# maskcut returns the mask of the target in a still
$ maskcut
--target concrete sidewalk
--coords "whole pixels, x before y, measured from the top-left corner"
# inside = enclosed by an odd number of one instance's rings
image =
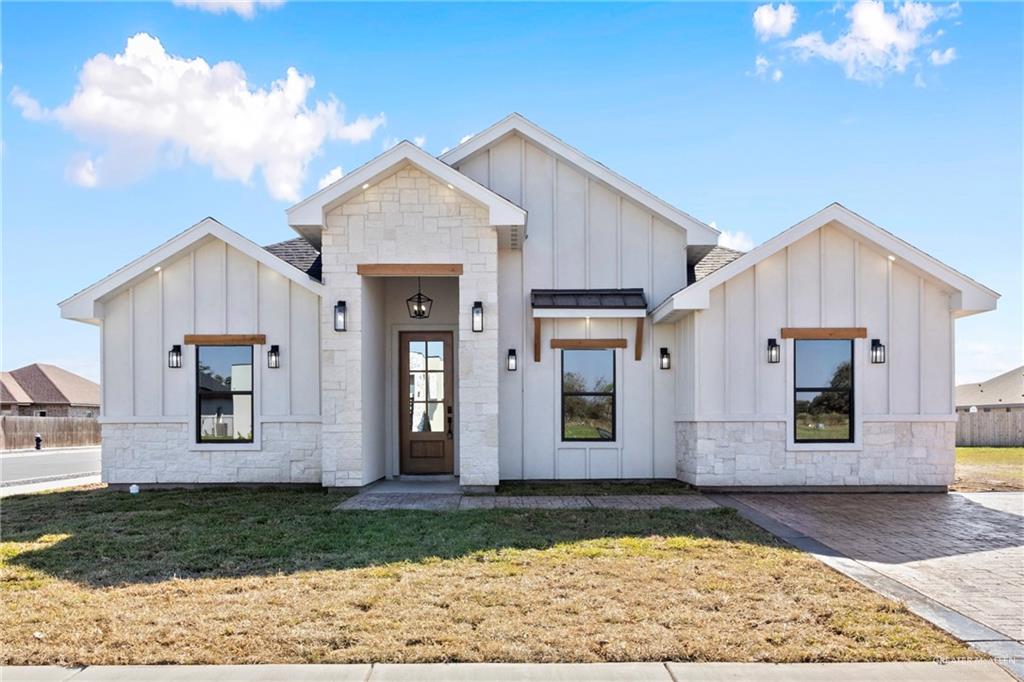
[[[685,682],[734,682],[746,680],[764,682],[858,682],[866,680],[885,680],[897,682],[951,682],[963,680],[978,682],[1004,682],[1013,679],[992,661],[960,661],[945,663],[835,663],[813,664],[709,663],[495,664],[481,663],[441,664],[266,665],[260,666],[93,666],[82,668],[62,668],[57,666],[0,668],[0,679],[4,682],[195,682],[211,680],[219,682],[281,682],[300,681],[323,682],[466,682],[480,680],[491,682]]]

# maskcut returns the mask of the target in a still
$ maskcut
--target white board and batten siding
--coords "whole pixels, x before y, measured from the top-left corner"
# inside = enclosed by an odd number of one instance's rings
[[[855,391],[861,420],[908,420],[953,414],[953,324],[948,287],[910,267],[833,223],[808,235],[710,290],[710,306],[677,322],[678,353],[684,359],[684,371],[678,374],[677,399],[680,420],[744,419],[753,421],[785,419],[790,401],[791,341],[780,338],[782,327],[867,327],[867,338],[855,340]],[[888,349],[885,364],[869,363],[870,340],[877,337]],[[775,337],[784,348],[780,364],[769,364],[766,359],[767,339]]]
[[[165,266],[103,301],[102,350],[103,419],[108,422],[187,421],[194,409],[195,346],[182,346],[182,368],[167,368],[167,355],[172,345],[183,344],[185,334],[266,334],[267,346],[254,346],[253,362],[258,373],[254,409],[258,421],[284,421],[317,417],[320,412],[319,350],[319,303],[316,295],[218,239],[209,239]],[[270,344],[280,345],[281,368],[268,369],[265,355]]]
[[[635,319],[545,319],[542,328],[541,363],[533,361],[533,323],[529,299],[531,289],[558,288],[644,288],[649,304],[655,305],[686,284],[686,233],[553,153],[514,133],[460,163],[458,170],[528,211],[528,234],[520,250],[499,250],[499,353],[503,360],[509,348],[517,349],[520,370],[499,372],[500,474],[502,479],[662,478],[675,476],[674,409],[672,396],[672,372],[657,370],[658,348],[673,346],[673,326],[646,324],[642,361],[634,360]],[[606,443],[561,442],[560,353],[550,348],[551,338],[628,338],[628,348],[616,351],[616,441]]]

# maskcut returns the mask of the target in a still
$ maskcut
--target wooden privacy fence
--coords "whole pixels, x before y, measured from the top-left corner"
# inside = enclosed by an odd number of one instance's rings
[[[1014,446],[1019,447],[1024,446],[1024,410],[1018,409],[1008,412],[1003,408],[994,408],[989,412],[979,411],[975,413],[958,412],[956,446]]]
[[[7,450],[34,448],[34,439],[36,432],[42,436],[44,448],[98,445],[101,441],[99,424],[96,418],[70,417],[0,416],[0,449]]]

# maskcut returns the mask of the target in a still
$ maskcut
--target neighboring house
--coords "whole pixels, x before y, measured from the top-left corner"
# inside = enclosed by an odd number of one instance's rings
[[[1024,365],[983,382],[956,386],[956,410],[959,415],[956,444],[966,446],[1024,446]]]
[[[97,417],[100,409],[100,388],[98,384],[54,365],[35,363],[12,371],[0,373],[0,414],[19,416],[73,417]]]
[[[263,248],[209,218],[60,304],[62,316],[102,326],[103,480],[112,483],[303,482],[353,488],[401,474],[456,475],[466,489],[490,488],[503,479],[680,479],[702,487],[943,487],[953,480],[955,419],[953,391],[954,319],[994,309],[999,295],[835,203],[745,254],[719,248],[717,230],[653,196],[515,113],[438,158],[405,141],[287,210],[288,222],[300,238]]]
[[[956,412],[989,412],[996,411],[1009,412],[1024,411],[1024,365],[980,383],[963,384],[956,386]]]

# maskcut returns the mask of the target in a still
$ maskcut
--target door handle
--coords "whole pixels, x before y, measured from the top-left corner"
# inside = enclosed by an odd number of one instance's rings
[[[452,422],[453,421],[451,415],[449,415],[448,418],[448,424],[447,437],[449,440],[453,439]]]

